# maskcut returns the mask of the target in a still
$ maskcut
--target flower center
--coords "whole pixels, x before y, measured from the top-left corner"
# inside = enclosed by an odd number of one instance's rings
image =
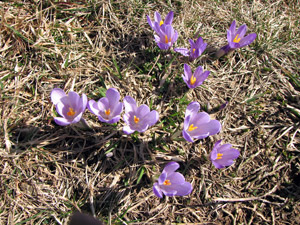
[[[195,50],[197,49],[193,48],[192,52],[195,53]]]
[[[191,124],[188,129],[188,131],[192,131],[198,128],[199,127],[195,127],[193,126],[195,125]]]
[[[223,154],[221,153],[217,153],[217,158],[215,159],[222,159]]]
[[[163,184],[163,185],[167,185],[167,186],[171,185],[171,184],[170,180],[165,180]]]
[[[109,116],[111,112],[110,109],[106,109],[108,110],[105,110],[105,114],[108,116]]]
[[[195,84],[196,80],[196,79],[192,74],[192,76],[190,80],[190,84],[193,85]]]
[[[134,122],[137,124],[138,123],[140,119],[138,117],[134,116]]]
[[[161,20],[159,24],[160,26],[164,24],[163,20]]]
[[[165,43],[168,44],[166,43],[171,42],[171,38],[169,38],[169,40],[167,35],[165,35]]]
[[[68,116],[72,116],[72,118],[75,114],[75,112],[73,108],[69,107],[69,111],[67,113]]]
[[[238,34],[237,34],[234,39],[233,42],[238,43],[239,43],[241,39],[237,37],[240,35]]]

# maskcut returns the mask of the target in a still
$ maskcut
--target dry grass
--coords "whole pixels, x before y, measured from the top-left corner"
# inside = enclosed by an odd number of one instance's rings
[[[299,1],[170,1],[166,3],[137,1],[80,1],[73,3],[66,1],[34,1],[1,2],[0,45],[1,132],[0,155],[1,180],[0,193],[0,224],[67,224],[71,214],[78,210],[93,215],[109,224],[168,224],[173,223],[220,224],[300,224],[300,162],[299,155],[300,83],[299,74],[300,62]],[[84,117],[93,129],[85,130],[74,127],[60,127],[53,122],[54,110],[49,96],[53,87],[60,87],[67,91],[73,90],[79,93],[86,93],[90,99],[100,99],[105,88],[116,87],[123,97],[127,95],[133,96],[138,102],[152,105],[160,114],[160,123],[143,134],[128,136],[122,134],[122,121],[116,127],[100,123],[91,113],[86,112]],[[175,11],[174,26],[180,34],[177,46],[187,46],[187,39],[199,34],[210,45],[204,55],[191,66],[202,65],[212,73],[202,86],[190,92],[181,79],[184,60],[174,54],[160,52],[155,45],[150,27],[146,21],[146,14],[152,15],[157,10],[165,16],[170,9]],[[181,139],[177,134],[181,130],[185,107],[191,101],[198,101],[205,110],[221,121],[223,128],[220,134],[191,144]],[[152,192],[152,183],[169,160],[178,161],[187,180],[192,182],[194,189],[191,196],[159,199]],[[258,39],[248,47],[236,51],[229,57],[217,60],[212,57],[215,50],[226,43],[226,30],[234,18],[238,25],[246,23],[250,32],[257,32]],[[221,138],[239,149],[241,154],[234,165],[224,170],[216,170],[207,158],[215,141]],[[225,102],[230,103],[220,112],[217,107]],[[112,158],[105,157],[108,151],[114,152]]]

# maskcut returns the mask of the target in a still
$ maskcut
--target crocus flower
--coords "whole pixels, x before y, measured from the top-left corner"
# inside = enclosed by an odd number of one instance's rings
[[[195,43],[192,39],[189,39],[190,45],[190,49],[184,48],[174,48],[174,52],[175,51],[185,56],[189,56],[190,61],[192,61],[199,57],[204,51],[206,49],[207,43],[204,43],[203,39],[200,36]]]
[[[195,88],[201,85],[206,78],[207,78],[210,73],[210,71],[207,71],[203,72],[203,68],[201,66],[197,67],[194,73],[195,74],[193,74],[189,65],[185,64],[184,65],[184,73],[182,76],[182,77],[184,81],[190,89],[191,88]]]
[[[206,138],[207,137],[211,135],[217,134],[221,129],[221,125],[219,121],[217,120],[210,120],[209,116],[206,112],[202,112],[198,113],[198,112],[200,108],[200,104],[197,102],[191,102],[187,107],[185,114],[184,127],[183,131],[182,132],[183,136],[186,140],[190,142],[194,142],[193,138],[200,139]]]
[[[220,144],[222,140],[220,140],[216,142],[210,155],[210,159],[216,168],[220,169],[230,165],[233,164],[233,160],[237,158],[239,158],[238,157],[240,153],[237,149],[232,148],[232,145],[230,144],[226,144],[222,145]]]
[[[235,49],[243,47],[250,44],[254,41],[257,36],[256,33],[252,33],[244,37],[247,30],[247,28],[246,24],[245,24],[241,26],[236,30],[236,23],[234,19],[229,29],[227,31],[227,37],[228,45],[227,45],[223,47],[218,51],[217,56],[220,57]]]
[[[158,121],[159,117],[159,115],[157,111],[153,110],[150,112],[150,110],[148,106],[144,104],[138,107],[137,106],[136,102],[132,97],[128,96],[127,95],[124,99],[125,113],[123,117],[124,121],[128,125],[123,127],[123,130],[125,134],[130,134],[134,132],[135,131],[141,132],[145,132],[149,127],[153,125]]]
[[[114,88],[111,88],[106,91],[106,97],[101,98],[98,102],[91,100],[89,101],[87,106],[90,111],[97,116],[98,116],[98,119],[102,122],[110,123],[110,124],[118,122],[120,118],[120,115],[123,109],[123,103],[119,102],[120,96],[119,92]]]
[[[54,88],[51,93],[51,99],[53,103],[56,107],[56,112],[63,117],[55,117],[54,120],[58,125],[64,126],[75,123],[79,122],[82,116],[82,115],[86,108],[87,102],[87,98],[85,94],[82,94],[82,95],[81,99],[80,97],[76,92],[70,91],[67,96],[64,91],[62,89],[58,88]]]
[[[158,34],[160,33],[160,27],[163,25],[171,25],[173,20],[173,15],[174,15],[173,11],[170,11],[166,17],[164,21],[162,20],[161,15],[157,12],[154,13],[154,17],[155,21],[151,21],[150,17],[147,14],[147,19],[148,23],[153,30]]]
[[[167,25],[163,24],[160,28],[158,35],[154,35],[155,39],[155,41],[160,49],[165,50],[169,49],[176,41],[178,37],[178,34],[176,30],[175,31],[171,25]]]
[[[178,163],[174,162],[169,162],[165,167],[157,182],[153,184],[153,191],[156,196],[162,199],[163,195],[163,194],[167,196],[182,196],[190,194],[193,188],[192,187],[191,183],[185,181],[185,180],[184,176],[180,173],[175,171],[180,167]]]

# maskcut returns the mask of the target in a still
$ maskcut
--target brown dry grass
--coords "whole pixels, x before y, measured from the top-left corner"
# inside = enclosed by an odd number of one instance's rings
[[[299,87],[300,50],[299,24],[300,18],[298,1],[170,1],[166,3],[137,1],[80,1],[76,2],[28,1],[0,2],[1,23],[0,38],[1,137],[0,150],[1,185],[0,190],[0,224],[66,224],[71,214],[78,210],[95,216],[110,224],[168,224],[172,223],[221,224],[300,224],[300,191],[299,126],[300,112]],[[160,113],[160,123],[143,134],[128,137],[122,134],[122,121],[116,127],[101,123],[87,111],[84,116],[92,129],[84,130],[73,127],[59,127],[53,121],[54,110],[49,97],[53,87],[61,87],[66,91],[73,90],[79,93],[86,93],[90,99],[100,99],[103,88],[116,87],[123,97],[130,94],[140,103],[150,104]],[[187,40],[198,32],[209,45],[205,54],[192,66],[203,65],[205,69],[212,71],[204,85],[190,92],[180,78],[184,61],[174,61],[169,65],[172,55],[158,52],[150,28],[146,21],[146,14],[152,15],[157,10],[165,16],[170,9],[175,11],[174,26],[180,34],[177,46],[187,46]],[[220,134],[192,144],[175,137],[181,129],[185,107],[189,101],[198,101],[204,109],[222,122],[223,128]],[[194,189],[191,196],[159,199],[152,194],[152,183],[169,160],[178,161],[187,180],[192,182]],[[234,18],[239,25],[246,23],[250,32],[257,32],[258,38],[251,46],[235,51],[232,56],[218,60],[211,57],[215,50],[226,43],[226,30]],[[239,149],[241,154],[234,165],[224,170],[216,170],[207,158],[215,141],[221,138]],[[225,101],[229,102],[227,107],[220,111],[216,110]],[[112,151],[114,155],[110,158],[106,157],[106,151]],[[144,175],[138,180],[143,169]]]

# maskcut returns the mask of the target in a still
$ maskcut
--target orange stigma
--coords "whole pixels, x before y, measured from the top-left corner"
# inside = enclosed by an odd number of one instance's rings
[[[193,48],[192,52],[195,53],[195,50],[197,49]]]
[[[159,24],[160,26],[164,24],[165,23],[161,20]]]
[[[171,185],[171,184],[170,180],[165,180],[163,184],[163,185],[167,185],[167,186]]]
[[[238,43],[239,43],[241,39],[237,37],[240,35],[238,34],[237,34],[234,39],[233,42]]]
[[[199,127],[195,127],[193,126],[195,125],[191,124],[188,129],[188,131],[192,131],[198,128]]]
[[[223,154],[221,153],[217,153],[217,158],[215,159],[222,159]]]
[[[67,113],[68,116],[74,116],[75,114],[75,110],[74,112],[73,108],[69,107],[69,111]]]
[[[110,109],[106,109],[108,110],[105,110],[105,114],[108,116],[109,116],[111,112]]]
[[[195,84],[196,80],[196,79],[192,74],[192,76],[190,80],[190,84],[193,85]]]
[[[137,124],[138,123],[140,119],[138,117],[134,116],[134,122]]]

